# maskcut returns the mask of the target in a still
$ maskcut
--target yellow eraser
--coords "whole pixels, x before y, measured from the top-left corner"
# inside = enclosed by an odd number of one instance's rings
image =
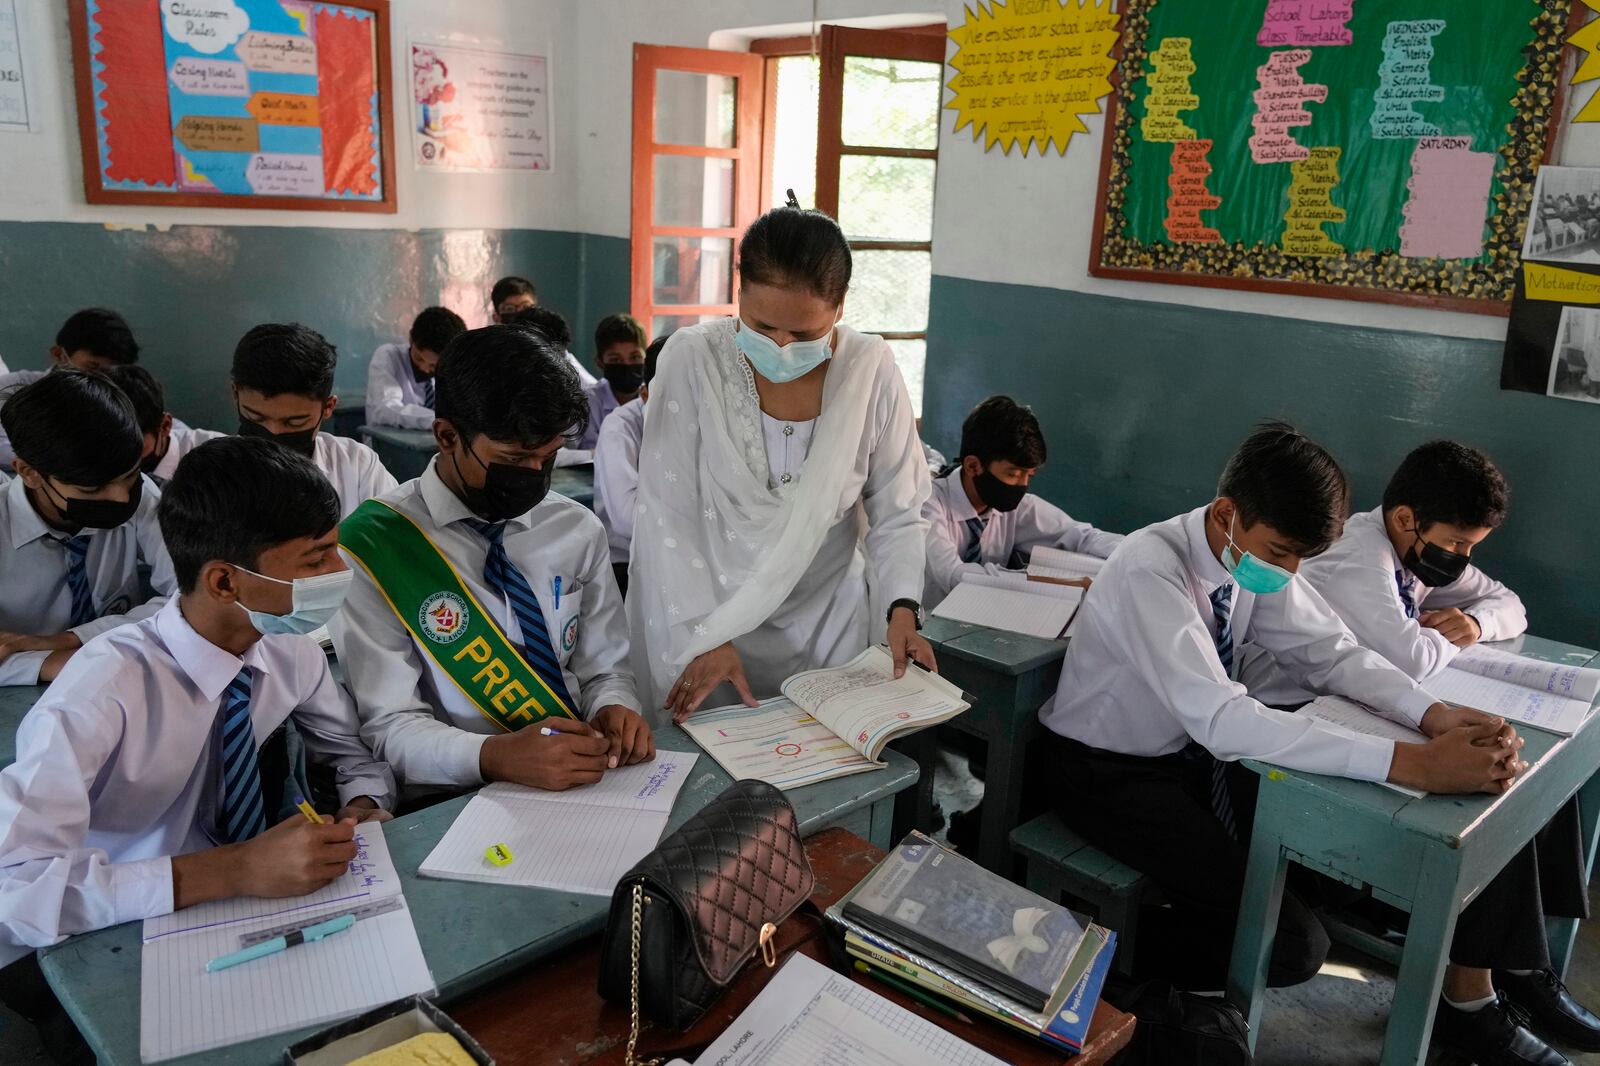
[[[492,864],[496,866],[506,866],[513,862],[513,855],[511,851],[505,844],[496,843],[485,850],[485,858]]]
[[[1273,781],[1282,781],[1287,779],[1287,775],[1282,770],[1271,770],[1268,774],[1268,778]]]

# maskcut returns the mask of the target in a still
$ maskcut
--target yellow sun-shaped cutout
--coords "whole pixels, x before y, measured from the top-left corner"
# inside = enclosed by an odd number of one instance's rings
[[[1042,157],[1052,142],[1063,156],[1074,133],[1088,132],[1082,116],[1099,113],[1102,99],[1112,90],[1109,76],[1116,64],[1111,54],[1117,39],[1118,14],[1110,10],[1110,0],[994,0],[986,10],[981,2],[966,9],[966,23],[949,31],[958,49],[948,62],[957,73],[947,84],[956,94],[944,107],[958,112],[954,133],[970,125],[974,142],[983,136],[986,151],[999,143],[1006,154],[1019,142],[1024,156],[1035,146]]]

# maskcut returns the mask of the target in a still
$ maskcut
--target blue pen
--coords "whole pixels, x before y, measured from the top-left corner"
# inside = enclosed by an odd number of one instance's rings
[[[207,963],[205,968],[207,972],[214,973],[259,958],[274,954],[300,944],[318,941],[326,937],[351,928],[356,920],[354,914],[346,914],[339,917],[301,929],[214,959]]]
[[[560,609],[562,582],[560,576],[556,576],[553,580],[554,607],[555,611]]]

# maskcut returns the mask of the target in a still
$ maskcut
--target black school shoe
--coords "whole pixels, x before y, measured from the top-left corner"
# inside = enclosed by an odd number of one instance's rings
[[[1572,1066],[1569,1059],[1546,1043],[1529,1029],[1527,1015],[1506,997],[1505,992],[1499,992],[1494,1003],[1476,1011],[1469,1012],[1456,1009],[1441,998],[1436,1013],[1433,1036],[1436,1045],[1463,1056],[1478,1066]]]
[[[1572,997],[1563,982],[1551,968],[1524,975],[1501,972],[1494,972],[1494,983],[1513,1002],[1531,1016],[1532,1026],[1540,1035],[1557,1043],[1587,1052],[1600,1051],[1600,1018]]]

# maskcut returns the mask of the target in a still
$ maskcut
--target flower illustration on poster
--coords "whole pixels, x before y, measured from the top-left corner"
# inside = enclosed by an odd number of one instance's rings
[[[475,170],[547,170],[551,167],[548,139],[547,67],[545,57],[503,52],[475,46],[438,43],[413,43],[411,47],[416,165],[420,168]]]

